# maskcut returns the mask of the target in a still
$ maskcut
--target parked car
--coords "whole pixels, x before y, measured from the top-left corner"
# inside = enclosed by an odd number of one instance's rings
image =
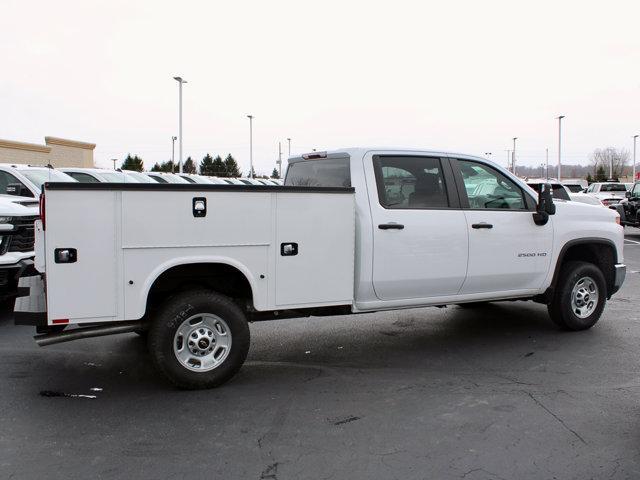
[[[590,185],[587,190],[586,193],[598,198],[605,206],[615,205],[625,198],[627,190],[624,184],[617,182],[597,182]]]
[[[526,183],[538,193],[542,184],[547,183],[552,187],[552,194],[554,199],[569,200],[590,205],[603,206],[602,202],[597,198],[593,196],[580,192],[573,193],[568,186],[555,179],[528,179]]]
[[[618,203],[610,207],[616,210],[619,214],[621,218],[621,224],[624,226],[640,227],[640,181],[634,183],[631,190],[626,193],[626,198]]]
[[[138,181],[140,183],[149,183],[154,184],[159,183],[144,173],[142,172],[127,170],[123,170],[121,171],[125,173],[129,176],[132,177]]]
[[[585,330],[599,320],[608,299],[617,292],[624,280],[623,231],[615,211],[566,201],[555,202],[546,185],[537,195],[521,179],[489,160],[466,155],[406,150],[348,149],[329,152],[315,152],[290,159],[284,187],[230,189],[221,185],[192,185],[176,190],[171,185],[130,185],[108,184],[47,183],[41,204],[42,221],[36,222],[36,269],[42,274],[20,279],[20,285],[28,289],[29,297],[17,299],[15,323],[35,325],[43,330],[62,325],[75,327],[62,333],[45,333],[35,338],[40,345],[124,332],[147,331],[150,356],[160,372],[181,388],[209,388],[227,382],[241,367],[248,353],[250,338],[248,321],[307,315],[330,315],[505,300],[530,300],[546,304],[552,320],[564,330]]]
[[[138,183],[138,180],[134,177],[123,171],[103,169],[93,168],[80,168],[64,167],[59,169],[61,171],[75,179],[81,183]]]
[[[555,201],[556,200],[571,200],[570,194],[570,190],[563,184],[557,180],[553,179],[544,179],[532,178],[526,180],[527,185],[534,189],[536,192],[540,192],[541,186],[547,184],[551,186],[551,193]]]
[[[34,199],[38,199],[41,191],[41,187],[43,183],[51,181],[56,182],[77,182],[73,178],[51,167],[16,164],[0,164],[0,194],[7,194]]]
[[[587,188],[588,188],[588,184],[587,180],[583,179],[566,179],[561,182],[571,193],[584,193]]]
[[[145,174],[158,183],[164,184],[165,183],[172,183],[189,184],[190,182],[181,177],[177,175],[172,173],[160,172],[145,172]]]
[[[185,180],[190,183],[203,184],[223,184],[226,183],[216,177],[207,176],[195,174],[179,173],[175,175],[177,175]]]
[[[24,273],[34,274],[33,268],[34,246],[34,223],[38,216],[38,203],[33,201],[30,205],[26,205],[17,197],[10,197],[2,195],[0,199],[0,302],[4,303],[16,297],[19,277]]]

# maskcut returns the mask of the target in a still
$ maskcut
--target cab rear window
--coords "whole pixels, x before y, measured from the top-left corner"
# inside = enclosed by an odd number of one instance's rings
[[[341,158],[337,159],[319,159],[294,162],[289,165],[284,184],[287,186],[330,187],[351,187],[350,168],[349,158]]]

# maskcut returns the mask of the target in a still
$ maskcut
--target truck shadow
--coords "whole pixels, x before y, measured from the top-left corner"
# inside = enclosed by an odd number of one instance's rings
[[[586,354],[598,356],[600,344],[610,344],[606,321],[587,332],[561,332],[549,320],[544,306],[522,302],[504,302],[468,309],[455,306],[444,309],[432,308],[326,318],[289,319],[251,324],[252,346],[246,363],[237,377],[219,391],[225,391],[231,387],[256,387],[269,383],[271,391],[327,376],[343,378],[365,371],[382,371],[426,374],[446,371],[453,372],[512,371],[521,362],[554,362],[556,356],[570,347]],[[152,367],[144,339],[132,334],[86,340],[42,348],[26,343],[25,348],[5,361],[5,378],[22,383],[20,387],[34,393],[44,391],[81,394],[90,394],[92,388],[96,388],[98,398],[105,395],[129,395],[158,390],[165,391],[173,389]]]

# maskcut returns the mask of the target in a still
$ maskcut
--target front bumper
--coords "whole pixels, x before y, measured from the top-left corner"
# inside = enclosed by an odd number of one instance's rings
[[[10,298],[20,295],[20,289],[17,289],[19,278],[24,275],[31,275],[36,273],[31,259],[22,259],[14,263],[6,263],[4,264],[0,263],[0,300],[4,300]]]
[[[611,295],[615,294],[619,290],[623,283],[625,279],[626,275],[626,265],[622,264],[617,264],[614,266],[615,272],[614,282],[613,289]]]

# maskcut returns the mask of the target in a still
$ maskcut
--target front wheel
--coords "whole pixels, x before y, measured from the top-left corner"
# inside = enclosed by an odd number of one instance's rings
[[[250,342],[250,334],[248,324],[242,310],[228,297],[207,290],[198,290],[179,294],[167,300],[159,310],[148,331],[149,350],[155,365],[170,381],[180,388],[189,389],[200,389],[216,387],[227,381],[237,373],[246,359]]]
[[[581,261],[569,261],[562,267],[560,275],[552,301],[548,306],[548,311],[551,318],[558,326],[564,329],[576,331],[591,328],[599,319],[604,309],[606,301],[606,285],[604,276],[599,268],[593,264]]]

